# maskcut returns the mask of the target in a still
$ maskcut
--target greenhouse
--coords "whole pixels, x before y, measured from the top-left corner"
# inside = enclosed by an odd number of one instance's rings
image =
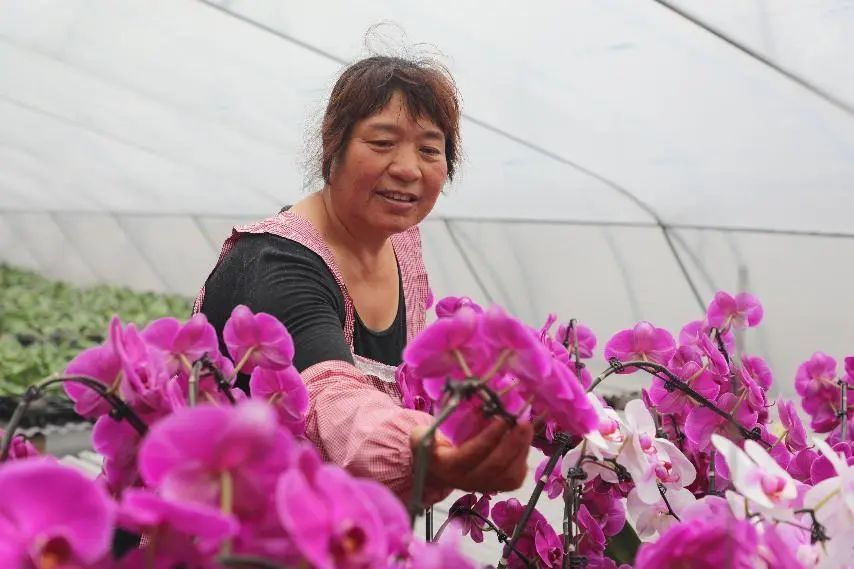
[[[665,498],[741,492],[734,456],[783,485],[770,504],[745,508],[769,517],[797,484],[800,494],[787,522],[804,526],[798,537],[738,518],[731,533],[757,542],[758,567],[841,567],[852,558],[854,445],[847,430],[854,417],[848,384],[854,385],[854,73],[854,5],[849,1],[692,0],[428,3],[244,0],[10,0],[0,10],[0,427],[5,428],[26,386],[62,373],[83,349],[118,342],[113,313],[142,330],[152,321],[172,316],[185,323],[232,230],[272,216],[324,187],[312,164],[330,91],[347,66],[365,57],[433,58],[449,69],[459,91],[462,158],[431,212],[419,226],[431,298],[469,297],[444,317],[428,309],[425,337],[434,323],[458,321],[476,304],[478,323],[505,317],[543,332],[563,347],[577,393],[590,386],[581,373],[610,375],[597,389],[633,438],[654,418],[656,438],[669,428],[655,409],[654,381],[672,391],[679,372],[671,360],[687,323],[704,320],[699,335],[717,349],[697,360],[704,373],[723,355],[734,402],[728,407],[695,385],[695,395],[717,402],[744,433],[719,428],[679,456],[706,485],[710,459],[712,492],[657,479],[667,516],[677,513]],[[530,541],[531,567],[569,567],[574,556],[639,567],[668,566],[653,549],[693,519],[652,530],[637,518],[638,476],[617,452],[601,484],[637,484],[614,501],[630,532],[608,526],[590,503],[582,510],[600,525],[580,520],[570,495],[597,476],[574,482],[567,458],[586,451],[587,430],[568,418],[557,429],[574,440],[561,451],[531,449],[523,488],[491,498],[456,490],[433,506],[433,534],[451,512],[491,510],[492,528],[465,514],[444,529],[442,541],[478,564],[522,563],[506,543]],[[47,451],[98,476],[102,457],[89,443],[91,426],[106,416],[82,414],[78,394],[65,388],[77,406],[44,421],[71,426],[47,431]],[[542,477],[546,488],[537,505],[552,533],[502,526],[495,504],[514,496],[524,506]],[[484,377],[488,399],[521,385],[517,419],[535,424],[552,416],[541,392],[519,379],[500,386]],[[669,335],[673,350],[661,361],[621,336],[642,322]],[[212,540],[241,552],[241,514],[224,512],[192,546]],[[358,567],[304,553],[296,536],[298,557],[267,555],[283,567]],[[382,567],[454,567],[454,553],[421,553]],[[288,535],[300,535],[304,511],[281,497],[277,512]],[[806,450],[829,471],[824,478],[793,473],[794,457]],[[768,556],[774,540],[804,542],[788,564]],[[223,417],[209,421],[239,421],[243,402],[227,417],[228,386],[211,387]],[[806,433],[782,461],[776,454],[796,422]],[[42,432],[45,403],[21,424],[23,435]],[[837,478],[849,482],[810,503],[803,496]],[[582,395],[572,406],[602,418],[606,412]],[[723,544],[719,567],[737,567],[739,553]],[[676,374],[671,381],[654,368],[620,368],[638,358]],[[97,555],[82,548],[72,567],[96,567]],[[756,396],[762,401],[750,426],[738,418]],[[589,356],[581,356],[584,329],[598,338]],[[543,462],[557,452],[564,462],[543,475]],[[715,492],[715,455],[728,457]],[[816,512],[827,502],[838,508],[830,522]],[[777,460],[769,467],[750,454],[753,447]],[[26,567],[49,568],[42,549]],[[168,425],[157,431],[147,436],[166,446]],[[427,518],[418,514],[414,534],[422,540]],[[757,356],[774,380],[759,381]],[[424,395],[438,417],[441,399]],[[696,420],[672,424],[677,436]],[[0,526],[0,546],[15,533]],[[802,387],[806,373],[822,387]],[[47,403],[66,399],[56,387]],[[245,543],[246,556],[266,557]],[[119,485],[142,494],[142,483]],[[417,387],[429,390],[426,370]],[[576,515],[562,525],[565,507]]]

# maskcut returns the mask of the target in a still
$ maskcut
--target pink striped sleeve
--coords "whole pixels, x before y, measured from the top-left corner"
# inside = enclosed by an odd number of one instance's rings
[[[309,394],[309,404],[306,428],[307,437],[319,448],[324,459],[337,464],[356,476],[373,479],[387,486],[405,503],[409,501],[412,481],[413,455],[410,445],[410,433],[414,427],[432,423],[433,417],[422,412],[401,408],[394,403],[389,395],[376,388],[370,379],[349,363],[337,361],[317,363],[301,373]],[[424,502],[430,504],[440,501],[450,493],[452,489],[427,486]]]

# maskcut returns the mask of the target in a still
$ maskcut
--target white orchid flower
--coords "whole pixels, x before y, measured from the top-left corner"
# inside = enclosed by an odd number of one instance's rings
[[[730,478],[737,492],[749,501],[751,506],[769,516],[779,519],[790,519],[793,514],[790,508],[798,493],[795,481],[759,444],[751,440],[746,440],[744,450],[740,449],[736,444],[722,436],[715,434],[712,438],[712,443],[725,459],[730,473]]]
[[[696,476],[696,468],[674,444],[664,438],[656,438],[656,430],[652,416],[641,399],[629,401],[625,407],[626,422],[630,436],[623,445],[617,461],[629,471],[635,484],[640,499],[649,504],[657,503],[660,499],[659,482],[667,489],[680,489],[692,483]]]
[[[678,516],[686,506],[696,502],[696,498],[690,491],[683,488],[667,491],[665,495],[668,502],[666,504],[664,498],[659,494],[658,501],[652,504],[648,504],[640,498],[636,487],[629,494],[627,498],[627,514],[640,539],[646,541],[653,541],[655,537],[665,531],[672,524],[677,523],[677,519],[670,514],[667,505],[669,503],[673,512]]]
[[[816,520],[824,526],[828,535],[832,538],[844,533],[854,526],[854,466],[847,464],[847,460],[837,453],[823,440],[815,439],[814,443],[820,452],[828,458],[837,473],[837,476],[823,480],[811,488],[804,497],[804,508],[815,510]]]

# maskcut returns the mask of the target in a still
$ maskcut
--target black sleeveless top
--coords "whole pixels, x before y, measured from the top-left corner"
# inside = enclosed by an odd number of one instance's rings
[[[217,331],[223,353],[227,353],[222,338],[223,327],[235,306],[242,303],[255,312],[267,312],[284,322],[295,343],[295,366],[301,371],[319,362],[337,360],[353,363],[352,355],[343,333],[345,313],[343,296],[332,274],[320,256],[297,242],[270,234],[244,234],[205,283],[205,295],[201,310]],[[400,364],[406,340],[406,306],[401,282],[396,319],[387,330],[373,331],[365,326],[358,314],[354,313],[354,353],[393,366]],[[239,378],[238,384],[245,388],[249,378]]]

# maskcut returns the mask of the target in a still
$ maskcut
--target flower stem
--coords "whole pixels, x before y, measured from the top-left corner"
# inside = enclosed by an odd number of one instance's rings
[[[241,555],[226,555],[218,558],[217,561],[220,565],[227,567],[236,567],[242,569],[250,568],[267,569],[286,569],[284,566],[261,557]]]
[[[472,377],[473,375],[471,370],[462,353],[456,349],[452,349],[453,353],[466,377]]]
[[[148,537],[148,545],[146,546],[145,557],[146,569],[154,569],[156,560],[156,549],[160,527],[155,526],[155,527]]]
[[[778,445],[786,438],[789,433],[789,430],[785,430],[780,436],[774,444],[770,447],[769,451],[773,449]]]
[[[842,490],[838,489],[830,493],[826,496],[820,501],[812,509],[814,512],[818,510],[828,503],[831,498],[836,496],[840,494]]]
[[[498,371],[504,364],[511,354],[511,351],[504,349],[500,354],[491,368],[486,372],[481,380],[481,384],[486,384]],[[462,358],[461,354],[459,358]],[[470,375],[470,372],[466,372]]]
[[[179,359],[181,363],[188,372],[192,372],[193,365],[183,353],[179,355]]]
[[[231,382],[232,382],[251,356],[255,349],[252,345],[247,351],[240,360],[238,364],[235,366],[234,371],[231,378]]]
[[[192,363],[188,384],[188,402],[191,407],[196,405],[199,391],[199,376],[201,369],[201,362]]]
[[[234,488],[234,480],[229,470],[223,470],[220,476],[220,510],[226,515],[231,515],[233,512]],[[228,539],[223,542],[220,553],[223,555],[230,555],[232,551],[231,539]]]

